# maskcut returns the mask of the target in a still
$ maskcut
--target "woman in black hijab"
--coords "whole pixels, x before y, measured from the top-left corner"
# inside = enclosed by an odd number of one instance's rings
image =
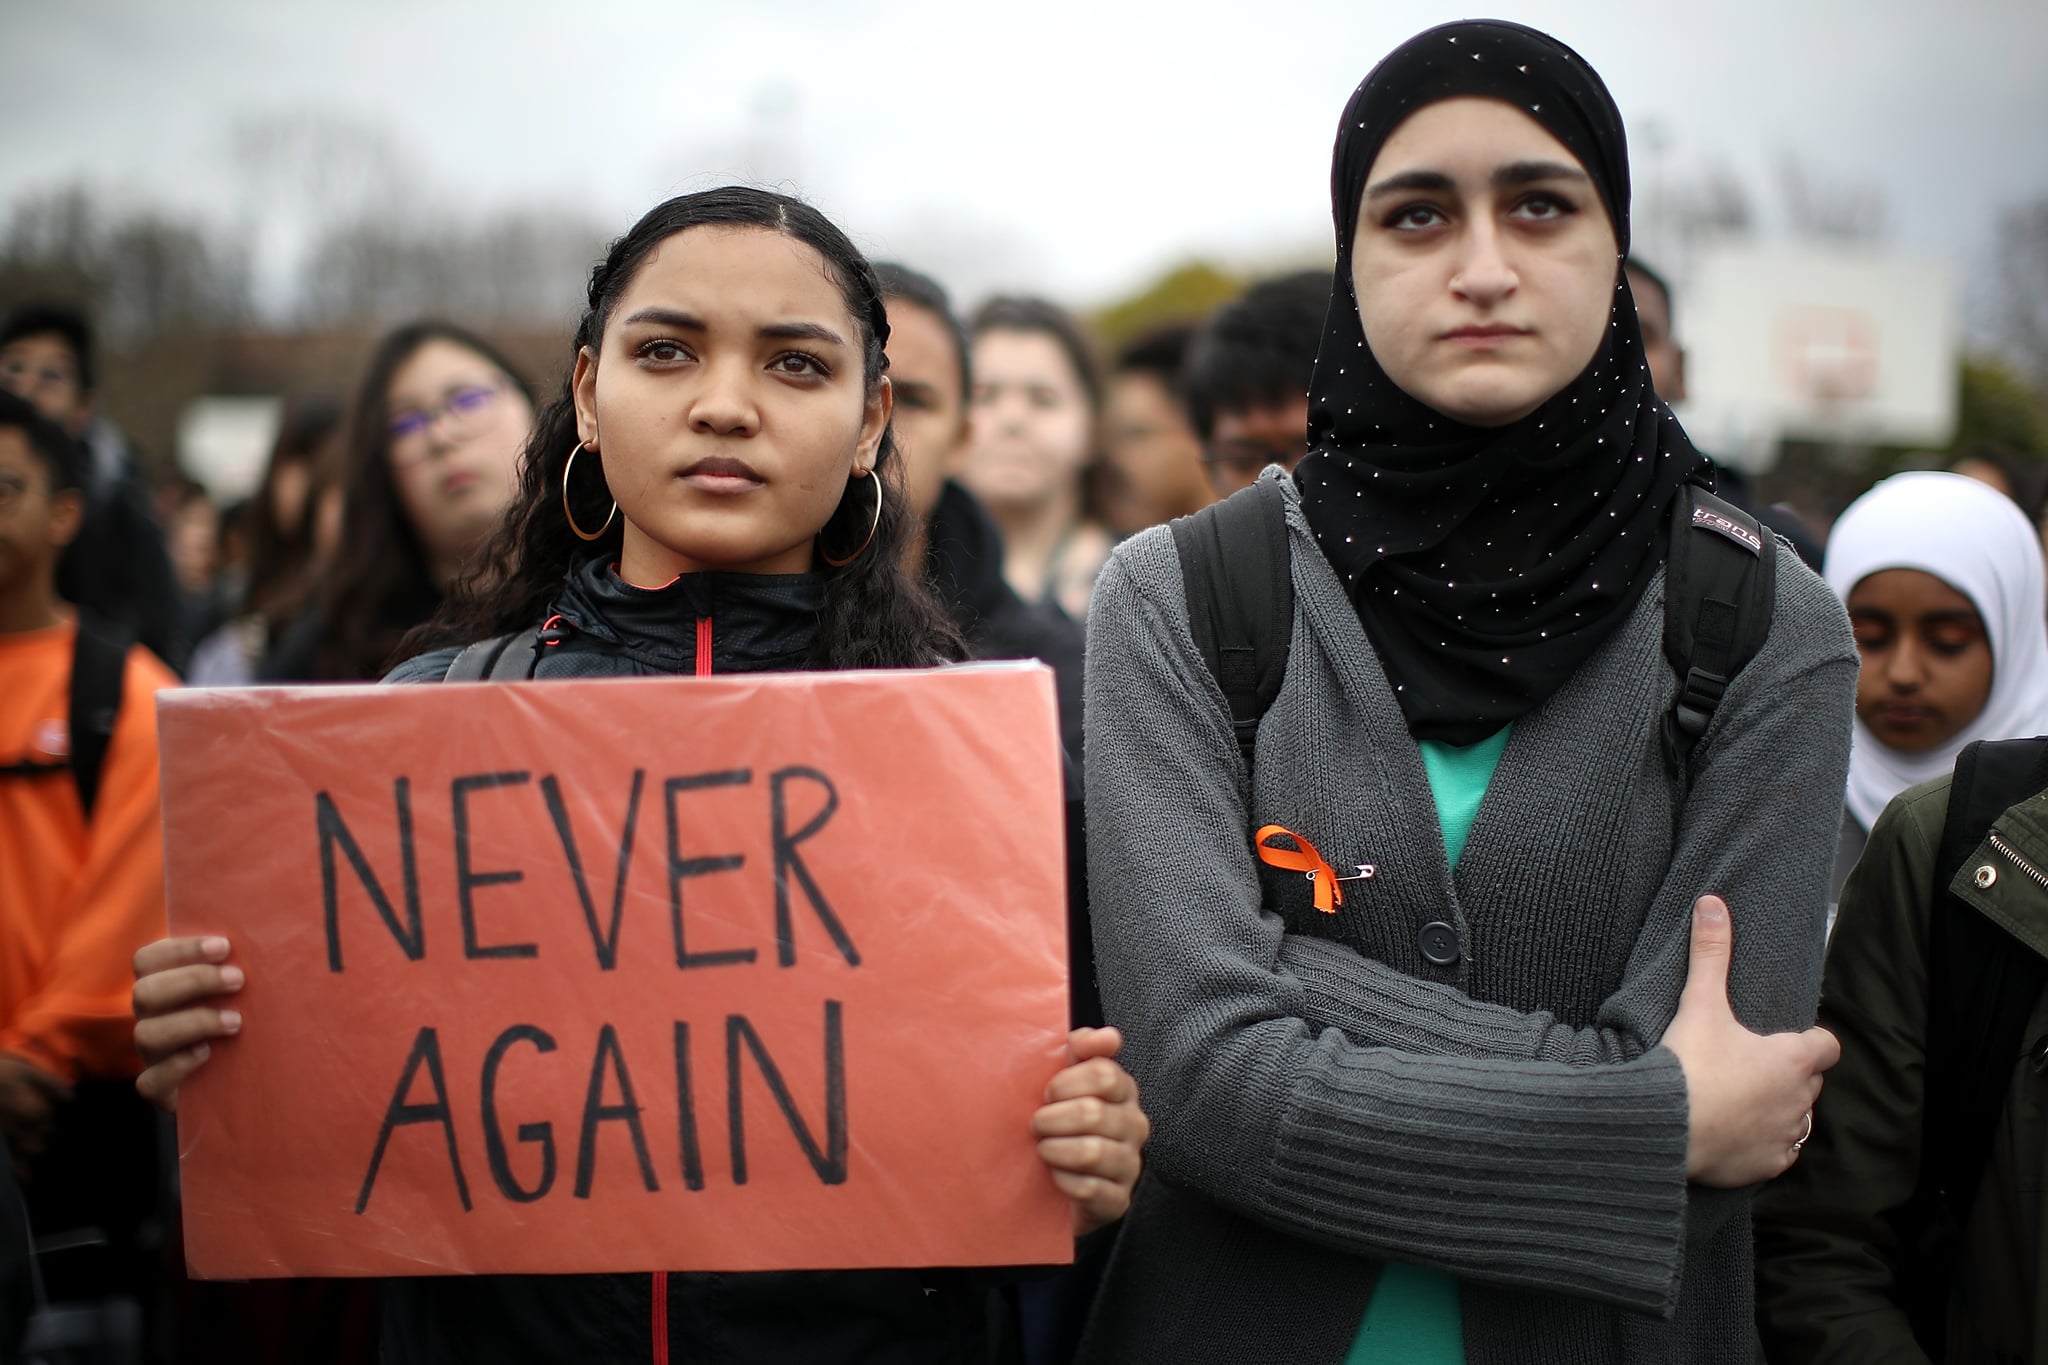
[[[1311,391],[1311,451],[1298,474],[1304,510],[1325,555],[1351,587],[1373,646],[1396,683],[1411,734],[1465,745],[1490,735],[1552,694],[1634,608],[1662,555],[1671,497],[1685,480],[1710,469],[1653,389],[1625,273],[1630,172],[1620,116],[1597,75],[1573,51],[1537,32],[1506,24],[1463,24],[1436,31],[1400,48],[1356,92],[1338,134],[1332,190],[1337,224],[1337,282]],[[1442,292],[1443,316],[1380,322],[1383,331],[1420,324],[1446,352],[1439,365],[1469,371],[1466,422],[1401,388],[1366,337],[1357,290],[1360,238],[1425,238],[1393,248],[1398,269],[1444,234],[1443,189],[1395,165],[1369,185],[1369,172],[1394,132],[1423,105],[1462,97],[1484,104],[1466,112],[1490,125],[1519,123],[1567,149],[1576,166],[1535,158],[1502,164],[1514,177],[1501,190],[1550,192],[1542,204],[1508,204],[1507,233],[1540,234],[1547,249],[1565,228],[1579,228],[1576,256],[1597,255],[1609,297],[1537,300],[1506,298],[1505,261],[1453,259],[1467,274]],[[1605,325],[1591,362],[1549,367],[1520,355],[1563,337],[1581,341],[1588,320]],[[1527,391],[1554,372],[1570,377],[1562,390]],[[1375,282],[1387,273],[1373,247],[1368,241],[1367,270]],[[1476,332],[1467,342],[1440,336],[1457,324]],[[1534,317],[1544,303],[1572,317]],[[1396,343],[1397,367],[1419,363]],[[1515,410],[1530,399],[1548,400],[1526,416]],[[1520,364],[1527,377],[1488,375]],[[1471,130],[1493,142],[1493,126]]]
[[[1310,455],[1282,484],[1296,606],[1286,673],[1245,766],[1224,698],[1192,640],[1175,540],[1164,530],[1127,541],[1100,579],[1090,621],[1088,699],[1089,855],[1103,996],[1156,1122],[1150,1165],[1090,1330],[1093,1361],[1752,1361],[1748,1187],[1794,1161],[1834,1042],[1811,1025],[1856,663],[1842,608],[1790,555],[1779,556],[1771,628],[1681,773],[1668,768],[1661,739],[1678,681],[1663,655],[1663,576],[1674,497],[1707,467],[1652,387],[1625,275],[1629,170],[1620,116],[1599,77],[1564,44],[1516,24],[1468,21],[1404,43],[1358,87],[1340,124],[1332,180],[1339,266],[1311,392]]]

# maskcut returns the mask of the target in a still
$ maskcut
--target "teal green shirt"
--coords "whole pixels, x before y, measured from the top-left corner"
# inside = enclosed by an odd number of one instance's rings
[[[1344,1365],[1464,1365],[1462,1322],[1457,1281],[1448,1274],[1394,1261],[1385,1265]],[[1435,803],[1449,864],[1455,868],[1509,736],[1509,726],[1474,745],[1459,747],[1436,741],[1421,741],[1419,745]]]
[[[1505,727],[1493,735],[1469,746],[1457,747],[1437,741],[1420,741],[1419,747],[1431,788],[1450,866],[1457,866],[1488,786],[1507,743],[1511,727]]]

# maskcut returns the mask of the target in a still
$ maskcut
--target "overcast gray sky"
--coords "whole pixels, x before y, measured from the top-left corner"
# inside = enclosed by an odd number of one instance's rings
[[[0,206],[74,178],[124,198],[200,210],[254,234],[276,272],[322,213],[349,199],[345,156],[311,182],[250,152],[247,130],[312,110],[325,125],[380,132],[404,175],[399,211],[471,213],[516,204],[587,214],[614,232],[666,194],[740,177],[795,185],[877,253],[927,264],[970,294],[995,284],[1036,287],[1080,303],[1104,300],[1192,253],[1248,264],[1328,249],[1327,163],[1336,118],[1353,85],[1390,46],[1436,21],[1489,11],[1549,30],[1584,53],[1613,87],[1634,139],[1639,218],[1655,185],[1679,193],[1711,165],[1736,172],[1775,228],[1783,158],[1795,155],[1827,179],[1881,189],[1886,241],[1951,259],[1980,288],[1997,210],[2048,194],[2048,4],[2032,0],[1707,0],[1684,7],[1600,0],[1197,3],[874,4],[633,2],[539,5],[461,0],[0,0]]]

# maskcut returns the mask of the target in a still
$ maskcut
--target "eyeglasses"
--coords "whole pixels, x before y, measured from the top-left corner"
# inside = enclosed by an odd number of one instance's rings
[[[394,414],[387,425],[393,466],[402,468],[423,461],[433,452],[426,440],[436,422],[446,419],[452,434],[468,435],[493,407],[502,390],[497,385],[465,385],[453,389],[438,403],[422,409],[410,409]]]

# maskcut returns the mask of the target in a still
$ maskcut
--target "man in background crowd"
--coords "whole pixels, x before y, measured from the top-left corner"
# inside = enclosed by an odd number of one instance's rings
[[[955,619],[977,659],[1038,658],[1054,669],[1064,745],[1077,762],[1081,753],[1082,630],[1061,612],[1023,601],[1002,577],[1003,539],[992,517],[954,476],[965,458],[972,428],[966,399],[971,389],[971,347],[945,291],[934,279],[900,264],[884,263],[877,266],[891,323],[886,355],[896,402],[892,422],[912,510],[925,530],[906,547],[907,569],[925,578]]]
[[[87,447],[90,457],[85,476],[85,519],[57,571],[57,593],[105,622],[122,628],[173,668],[182,667],[189,643],[183,636],[182,606],[162,531],[152,513],[146,485],[117,430],[96,412],[96,356],[92,326],[83,312],[64,304],[29,304],[0,320],[0,386],[28,400],[40,414]]]
[[[15,394],[0,393],[0,1131],[38,1236],[91,1226],[117,1257],[137,1251],[132,1234],[155,1207],[155,1120],[132,1092],[137,1069],[129,1002],[134,952],[166,933],[154,693],[176,681],[153,655],[66,608],[56,592],[57,565],[85,516],[85,450]],[[43,1271],[53,1297],[101,1297],[111,1285],[148,1280],[142,1268],[106,1263],[71,1280],[65,1271],[85,1261],[47,1257]]]
[[[1198,331],[1190,345],[1180,379],[1180,392],[1202,446],[1210,484],[1219,498],[1254,483],[1263,467],[1276,462],[1291,470],[1306,453],[1309,386],[1332,287],[1330,270],[1300,272],[1253,284],[1240,298],[1218,309]]]
[[[1625,265],[1655,392],[1673,407],[1686,401],[1686,351],[1675,341],[1673,295],[1664,277],[1633,256]],[[1761,511],[1754,507],[1747,477],[1741,470],[1715,461],[1717,494],[1755,516],[1788,541],[1804,563],[1818,571],[1822,561],[1822,546],[1789,506],[1780,505]]]
[[[2031,458],[1997,442],[1977,441],[1957,450],[1951,459],[1950,470],[1993,487],[2014,501],[2031,523],[2041,527],[2048,518],[2048,466],[2039,457]]]
[[[1173,323],[1150,329],[1126,345],[1115,358],[1104,413],[1101,503],[1104,518],[1117,535],[1126,536],[1198,510],[1214,498],[1205,469],[1202,444],[1175,389],[1195,327],[1186,323]]]

